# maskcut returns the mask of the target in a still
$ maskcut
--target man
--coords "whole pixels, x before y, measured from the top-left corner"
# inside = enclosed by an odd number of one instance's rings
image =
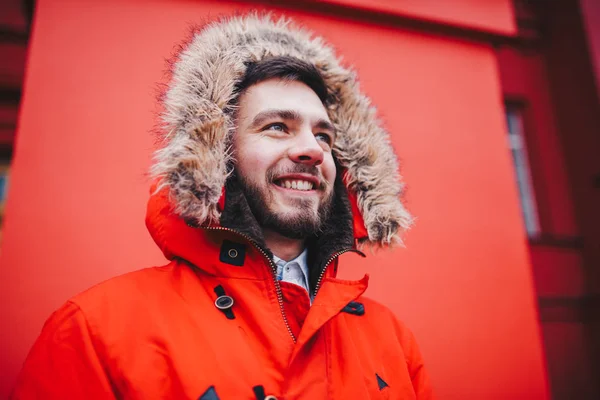
[[[50,318],[28,357],[13,394],[14,398],[75,399],[137,398],[214,399],[430,399],[430,387],[414,336],[383,306],[362,296],[369,280],[347,281],[336,279],[338,256],[348,251],[360,254],[357,245],[385,246],[399,240],[399,234],[411,221],[399,198],[401,187],[397,162],[388,139],[366,97],[359,92],[354,73],[343,67],[322,40],[289,26],[288,22],[250,16],[219,21],[197,32],[177,57],[170,86],[164,97],[165,146],[158,151],[152,171],[156,179],[148,205],[147,228],[170,262],[167,266],[146,269],[109,280],[73,298]]]

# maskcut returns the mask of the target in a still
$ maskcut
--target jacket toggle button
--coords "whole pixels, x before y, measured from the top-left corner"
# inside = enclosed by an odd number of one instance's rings
[[[217,298],[215,302],[215,306],[220,310],[226,310],[230,309],[233,305],[234,301],[232,297],[226,295],[222,295]]]

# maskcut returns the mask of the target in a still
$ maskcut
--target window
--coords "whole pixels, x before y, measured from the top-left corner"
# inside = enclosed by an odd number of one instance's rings
[[[523,126],[523,105],[507,104],[506,109],[506,113],[508,132],[508,145],[511,152],[519,194],[522,213],[527,234],[531,238],[539,237],[541,232],[535,198],[531,177]]]
[[[4,216],[4,206],[6,199],[7,192],[8,186],[8,180],[9,172],[8,165],[2,165],[0,162],[0,242],[2,238],[2,224]]]
[[[4,170],[0,170],[0,205],[4,204],[6,199],[8,182],[8,170],[6,169]]]

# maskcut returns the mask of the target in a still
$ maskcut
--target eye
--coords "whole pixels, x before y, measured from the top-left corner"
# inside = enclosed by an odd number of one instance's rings
[[[262,130],[271,130],[283,132],[287,131],[287,128],[285,124],[281,123],[273,123],[268,125]]]
[[[319,140],[325,142],[328,146],[332,146],[333,142],[331,135],[324,133],[318,133],[314,136]]]

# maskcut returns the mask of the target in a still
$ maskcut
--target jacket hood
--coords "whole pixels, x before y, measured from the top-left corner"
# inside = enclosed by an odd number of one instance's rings
[[[232,160],[229,144],[235,128],[232,112],[236,95],[235,86],[243,78],[248,64],[273,56],[291,56],[314,64],[323,76],[328,90],[326,105],[329,116],[338,133],[333,152],[339,164],[344,171],[344,179],[355,215],[355,233],[363,231],[364,235],[357,235],[358,242],[385,245],[400,241],[401,232],[410,226],[412,218],[401,202],[403,188],[397,159],[390,142],[389,135],[378,120],[375,109],[368,98],[360,91],[355,72],[341,64],[331,47],[308,31],[296,27],[287,19],[273,20],[271,16],[250,15],[225,18],[209,24],[193,33],[188,43],[183,45],[172,66],[172,78],[163,97],[162,129],[164,133],[161,149],[156,152],[151,174],[158,182],[156,191],[168,190],[175,213],[197,225],[221,224],[222,199]],[[356,220],[365,226],[357,229]]]

